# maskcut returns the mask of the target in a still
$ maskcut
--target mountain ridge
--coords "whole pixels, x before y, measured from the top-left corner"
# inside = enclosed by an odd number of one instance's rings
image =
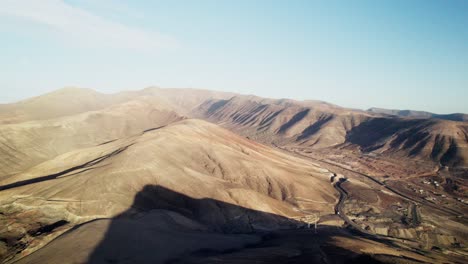
[[[181,255],[179,246],[186,247],[189,259],[204,258],[196,253],[203,248],[223,250],[240,249],[245,259],[251,260],[253,248],[246,248],[248,243],[266,246],[258,235],[288,229],[287,236],[276,237],[278,248],[286,262],[292,252],[306,260],[310,254],[322,256],[321,241],[329,241],[336,248],[336,235],[348,241],[345,250],[363,241],[341,227],[345,224],[372,239],[384,237],[393,243],[403,239],[409,255],[413,256],[423,248],[430,251],[434,246],[455,250],[466,234],[463,201],[467,190],[464,183],[468,136],[467,123],[435,119],[403,118],[345,108],[319,101],[299,101],[190,89],[151,88],[105,95],[89,90],[70,88],[19,103],[0,107],[0,261],[25,263],[35,262],[55,252],[68,252],[49,258],[57,264],[69,258],[81,262],[108,259],[109,247],[121,247],[118,260],[128,260],[132,254],[148,247],[139,247],[130,242],[143,235],[150,245],[160,248],[169,245],[170,254]],[[384,255],[392,250],[392,259],[399,259],[402,253],[391,246],[379,243],[377,252],[374,239],[365,246],[361,245],[356,253],[361,256],[364,249]],[[291,230],[310,226],[320,220],[321,239],[316,241],[316,234],[305,229]],[[383,170],[385,175],[357,171],[356,167],[366,169],[365,163]],[[168,256],[150,251],[138,257],[160,261]],[[271,254],[271,249],[254,256],[255,260]],[[295,241],[295,249],[285,246],[284,241]],[[316,248],[301,256],[304,246]],[[416,174],[410,171],[421,164],[425,165]],[[347,252],[342,263],[356,254]],[[182,239],[190,233],[193,240]],[[448,258],[435,252],[438,259]],[[222,258],[229,257],[229,253],[220,253]],[[216,243],[216,239],[232,242]],[[299,244],[294,240],[302,236]],[[458,174],[452,174],[455,167]]]
[[[64,116],[77,115],[90,111],[103,111],[135,102],[143,102],[150,107],[173,113],[181,118],[192,117],[203,119],[225,126],[246,136],[283,146],[298,146],[318,149],[338,147],[344,144],[352,144],[364,152],[370,152],[405,158],[416,158],[429,161],[446,166],[468,166],[468,157],[467,122],[461,121],[457,122],[438,118],[423,118],[401,117],[378,112],[350,109],[319,101],[299,101],[288,99],[273,99],[256,96],[195,89],[168,89],[156,87],[150,87],[137,91],[126,91],[113,94],[102,94],[89,89],[73,88],[66,88],[14,104],[4,105],[0,110],[0,124],[19,124],[32,119],[47,123],[49,119]],[[359,136],[375,134],[380,132],[379,136],[374,136],[375,142],[364,142]],[[151,127],[149,126],[136,126],[143,130]],[[119,120],[126,120],[124,112]],[[156,122],[153,127],[164,125]],[[132,134],[128,132],[120,135],[125,136]]]
[[[425,111],[409,110],[405,110],[389,109],[373,107],[366,110],[369,112],[397,116],[415,118],[434,118],[446,120],[457,121],[468,121],[468,114],[460,113],[441,114],[437,114]]]

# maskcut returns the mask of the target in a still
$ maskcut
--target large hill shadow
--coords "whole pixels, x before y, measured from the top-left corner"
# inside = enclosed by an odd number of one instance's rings
[[[111,219],[98,219],[73,228],[36,252],[20,260],[19,263],[240,263],[382,263],[375,258],[384,256],[393,260],[395,257],[385,255],[375,256],[355,253],[332,243],[337,236],[363,240],[364,236],[353,234],[346,229],[335,227],[319,227],[317,233],[307,227],[306,223],[278,215],[254,210],[208,198],[196,199],[161,186],[147,185],[137,194],[131,207],[121,214]],[[383,246],[392,246],[388,241],[378,240]]]
[[[260,263],[325,263],[382,263],[367,255],[360,255],[328,243],[335,236],[351,235],[348,231],[334,227],[322,227],[317,235],[307,227],[307,223],[274,214],[254,210],[208,198],[196,199],[161,186],[147,185],[136,196],[131,209],[114,219],[110,225],[103,240],[95,249],[88,259],[88,263],[160,263],[164,262],[181,263],[225,263],[229,262]]]

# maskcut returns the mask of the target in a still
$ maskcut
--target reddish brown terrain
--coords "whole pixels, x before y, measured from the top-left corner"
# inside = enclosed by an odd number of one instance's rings
[[[102,94],[89,89],[66,88],[51,93],[12,104],[0,105],[0,261],[7,263],[165,263],[278,263],[465,263],[468,256],[467,244],[468,232],[468,123],[429,116],[401,116],[375,111],[348,109],[320,101],[297,101],[285,99],[272,99],[203,90],[150,88],[114,94]]]

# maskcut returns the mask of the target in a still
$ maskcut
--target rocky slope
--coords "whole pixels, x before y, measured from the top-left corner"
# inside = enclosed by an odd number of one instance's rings
[[[74,88],[64,88],[53,92],[16,103],[0,105],[0,179],[7,177],[60,154],[79,148],[92,146],[123,137],[132,135],[147,129],[163,126],[187,117],[187,113],[207,99],[216,99],[228,97],[232,94],[202,90],[182,89],[164,89],[152,87],[137,91],[131,91],[114,94],[102,94],[90,89]]]
[[[366,154],[370,152],[403,158],[413,158],[435,162],[448,166],[457,166],[466,167],[468,163],[468,123],[436,119],[408,119],[342,108],[324,103],[310,103],[306,104],[302,102],[264,99],[256,97],[242,96],[237,96],[226,100],[209,100],[202,104],[194,111],[194,115],[228,127],[255,139],[283,146],[298,146],[314,149],[319,149],[333,147],[354,146]]]
[[[93,146],[156,127],[163,126],[183,118],[172,109],[154,100],[149,101],[141,100],[135,101],[129,101],[100,110],[86,112],[52,119],[32,121],[10,124],[0,126],[0,179],[7,177],[58,155],[73,150]]]
[[[329,172],[307,161],[291,157],[238,136],[213,124],[198,120],[185,120],[162,128],[148,131],[108,143],[65,153],[6,179],[0,182],[0,219],[1,223],[0,238],[4,258],[26,255],[45,244],[53,238],[74,226],[94,219],[118,217],[118,215],[133,215],[155,209],[168,210],[203,225],[213,232],[250,232],[254,230],[272,230],[283,227],[294,227],[298,224],[289,219],[303,216],[305,211],[319,211],[324,214],[333,212],[333,206],[337,197],[329,181]]]
[[[67,262],[165,262],[178,255],[183,261],[205,262],[205,257],[225,251],[242,250],[238,254],[215,257],[228,260],[233,257],[248,260],[271,259],[271,252],[284,261],[297,255],[297,261],[320,255],[319,261],[336,256],[336,252],[346,252],[339,258],[341,262],[361,254],[348,252],[351,246],[337,250],[335,242],[330,248],[322,248],[322,244],[337,239],[364,241],[345,230],[329,229],[319,240],[310,233],[284,233],[269,242],[261,240],[262,233],[274,230],[307,226],[320,213],[325,223],[340,226],[342,222],[334,210],[339,195],[330,182],[332,173],[317,164],[257,143],[263,142],[284,147],[300,147],[309,151],[338,152],[348,149],[362,153],[375,153],[375,160],[382,156],[403,160],[416,159],[462,168],[467,162],[467,123],[433,119],[402,118],[345,108],[319,101],[279,100],[194,89],[164,89],[151,87],[138,91],[103,94],[86,89],[68,88],[17,103],[0,106],[0,259],[6,261],[62,263]],[[355,209],[349,200],[344,207],[355,210],[357,222],[362,218],[360,210],[371,204],[376,206],[375,212],[399,205],[403,201],[362,183],[359,177],[350,179],[357,190],[351,189],[350,198],[363,197]],[[366,241],[356,252],[368,251],[374,254],[392,254],[391,261],[396,262],[403,249],[379,243],[376,250],[374,241]],[[264,251],[247,248],[252,244],[278,243],[282,245]],[[428,262],[411,250],[405,253],[408,258]],[[302,236],[301,244],[283,243]],[[430,219],[434,213],[424,211],[424,219]],[[374,201],[364,194],[377,192]],[[448,247],[460,242],[447,239]],[[458,217],[444,223],[458,223]],[[194,117],[210,121],[195,120]]]

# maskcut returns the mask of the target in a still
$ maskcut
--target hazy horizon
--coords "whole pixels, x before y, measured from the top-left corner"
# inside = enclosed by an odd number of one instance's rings
[[[70,88],[83,89],[90,89],[100,93],[107,94],[112,94],[122,92],[133,91],[137,91],[142,90],[148,88],[171,89],[182,89],[205,90],[217,92],[235,93],[235,92],[217,89],[210,89],[194,87],[163,87],[156,85],[152,85],[140,88],[134,89],[128,89],[112,91],[101,91],[97,89],[90,87],[81,87],[70,85],[51,90],[50,90],[40,94],[34,95],[16,100],[8,102],[0,102],[0,104],[8,104],[15,103],[32,98],[50,93],[64,89]],[[372,108],[391,110],[398,110],[407,111],[405,110],[415,111],[428,112],[434,114],[442,114],[440,115],[449,114],[468,114],[468,113],[460,112],[440,113],[417,109],[403,109],[385,108],[377,106],[372,106],[368,108],[363,108],[349,107],[337,104],[336,103],[313,98],[308,98],[302,99],[287,97],[276,97],[260,96],[256,94],[252,93],[236,93],[240,95],[250,96],[249,95],[262,97],[268,99],[284,99],[300,101],[320,101],[341,107],[349,109],[359,110],[366,111]]]
[[[357,1],[352,3],[344,1],[298,1],[286,2],[276,1],[194,2],[172,1],[168,2],[71,0],[17,1],[0,1],[0,32],[2,67],[0,103],[9,103],[39,95],[68,86],[85,87],[106,93],[142,89],[149,86],[204,89],[255,95],[270,98],[288,98],[298,100],[319,100],[345,107],[365,110],[371,107],[406,110],[426,111],[439,114],[468,113],[468,45],[467,17],[468,1],[379,1]]]

